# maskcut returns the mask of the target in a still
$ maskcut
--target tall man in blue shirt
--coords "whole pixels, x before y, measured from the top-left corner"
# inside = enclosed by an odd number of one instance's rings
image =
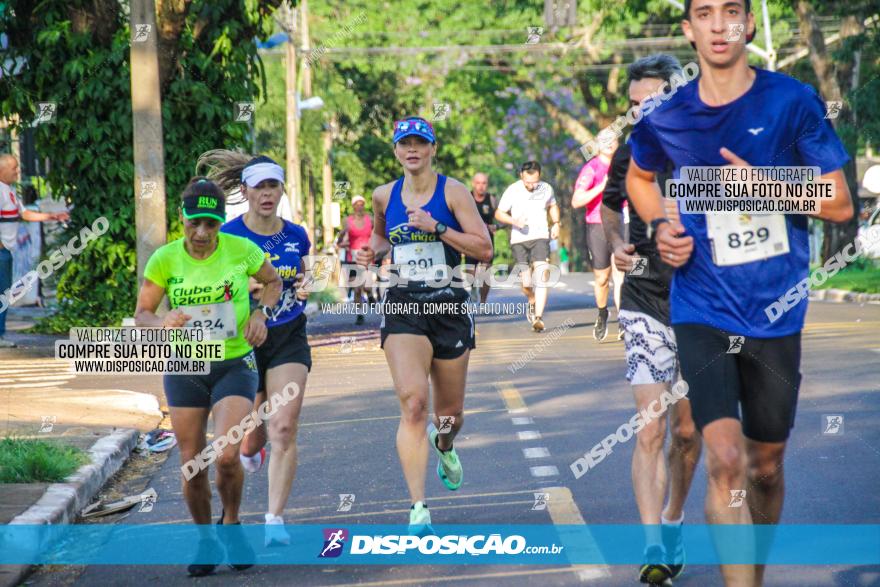
[[[680,214],[680,221],[667,221],[655,175],[671,161],[677,178],[682,166],[814,166],[835,185],[834,199],[822,201],[817,218],[833,222],[848,221],[854,210],[841,167],[850,159],[825,116],[825,105],[811,87],[782,74],[749,67],[744,41],[753,38],[755,26],[749,0],[687,0],[682,28],[699,55],[700,77],[661,102],[636,125],[630,139],[632,158],[627,177],[627,191],[640,216],[649,223],[663,261],[676,268],[670,295],[672,325],[676,335],[683,378],[687,382],[694,419],[704,438],[709,480],[706,505],[707,521],[717,524],[775,524],[780,518],[784,495],[783,454],[794,419],[800,377],[801,336],[807,305],[805,299],[772,320],[765,309],[809,275],[809,237],[805,215],[750,216],[746,215]],[[723,565],[721,569],[726,585],[753,586],[763,584],[763,565]],[[743,247],[748,230],[755,234],[759,227],[766,238],[757,246]],[[732,494],[745,490],[749,508],[729,507]],[[737,352],[729,352],[732,340],[742,345]],[[738,41],[730,32],[743,31]]]

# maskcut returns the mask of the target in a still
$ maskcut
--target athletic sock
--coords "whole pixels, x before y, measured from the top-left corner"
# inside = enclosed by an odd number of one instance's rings
[[[684,516],[684,512],[682,512],[681,517],[677,520],[667,520],[661,513],[661,522],[663,525],[667,525],[671,526],[680,525],[683,523]]]
[[[598,308],[598,309],[600,316],[607,318],[609,313],[607,306],[605,307]]]
[[[435,446],[440,452],[444,454],[447,453],[452,450],[452,447],[448,448],[450,449],[444,450],[439,448],[439,433],[435,438]]]

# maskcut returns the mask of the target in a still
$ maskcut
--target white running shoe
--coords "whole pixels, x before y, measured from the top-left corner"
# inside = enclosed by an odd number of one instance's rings
[[[12,341],[7,339],[3,336],[0,336],[0,348],[16,348],[17,344]]]
[[[285,546],[290,544],[290,537],[285,528],[283,518],[270,513],[265,513],[265,535],[264,544],[266,547],[275,546]]]
[[[256,473],[260,471],[266,459],[266,452],[265,448],[261,448],[259,452],[252,456],[247,456],[243,454],[240,454],[240,460],[245,471],[249,473]]]

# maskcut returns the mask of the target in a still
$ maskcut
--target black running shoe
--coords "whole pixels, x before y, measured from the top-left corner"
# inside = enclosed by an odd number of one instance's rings
[[[222,552],[223,547],[218,541],[212,538],[200,539],[194,562],[187,567],[188,575],[192,577],[202,577],[213,573],[218,564],[210,563],[205,563],[206,560],[217,560],[221,557],[217,555]]]
[[[639,578],[640,582],[651,585],[658,585],[671,584],[672,571],[665,562],[666,554],[663,547],[659,545],[651,545],[645,551],[645,563],[640,567]]]
[[[682,533],[682,525],[680,524],[662,524],[661,529],[663,544],[668,556],[668,565],[672,573],[671,578],[677,578],[682,574],[685,566],[685,552]]]
[[[236,563],[228,563],[229,567],[237,571],[245,570],[254,566],[256,559],[256,555],[243,530],[240,521],[234,524],[224,524],[223,519],[226,512],[222,509],[221,515],[217,523],[218,526],[225,526],[223,530],[218,529],[218,533],[226,546],[227,552],[227,557],[237,561]]]
[[[595,323],[593,335],[595,340],[602,342],[607,336],[608,325],[607,324],[608,315],[607,310],[603,312],[600,310]]]

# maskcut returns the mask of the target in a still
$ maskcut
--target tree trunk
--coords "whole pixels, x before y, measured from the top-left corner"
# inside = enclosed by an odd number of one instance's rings
[[[843,101],[843,96],[853,89],[842,85],[838,79],[835,65],[828,53],[823,35],[816,21],[815,12],[809,0],[799,0],[797,6],[799,25],[810,50],[809,58],[818,82],[821,95],[827,101]],[[857,150],[857,139],[854,133],[844,133],[844,145],[848,153],[852,154],[853,158],[843,169],[854,206],[855,214],[849,222],[838,224],[826,222],[824,226],[824,238],[822,250],[822,262],[826,261],[848,244],[854,241],[857,235],[859,203],[858,196],[858,185],[855,161]],[[845,102],[837,118],[832,121],[836,128],[852,126],[854,122],[853,111]],[[844,77],[843,83],[855,79],[850,75]],[[855,33],[854,27],[848,27],[850,35]],[[863,18],[857,17],[854,22],[863,22]],[[842,37],[845,31],[841,29]]]

